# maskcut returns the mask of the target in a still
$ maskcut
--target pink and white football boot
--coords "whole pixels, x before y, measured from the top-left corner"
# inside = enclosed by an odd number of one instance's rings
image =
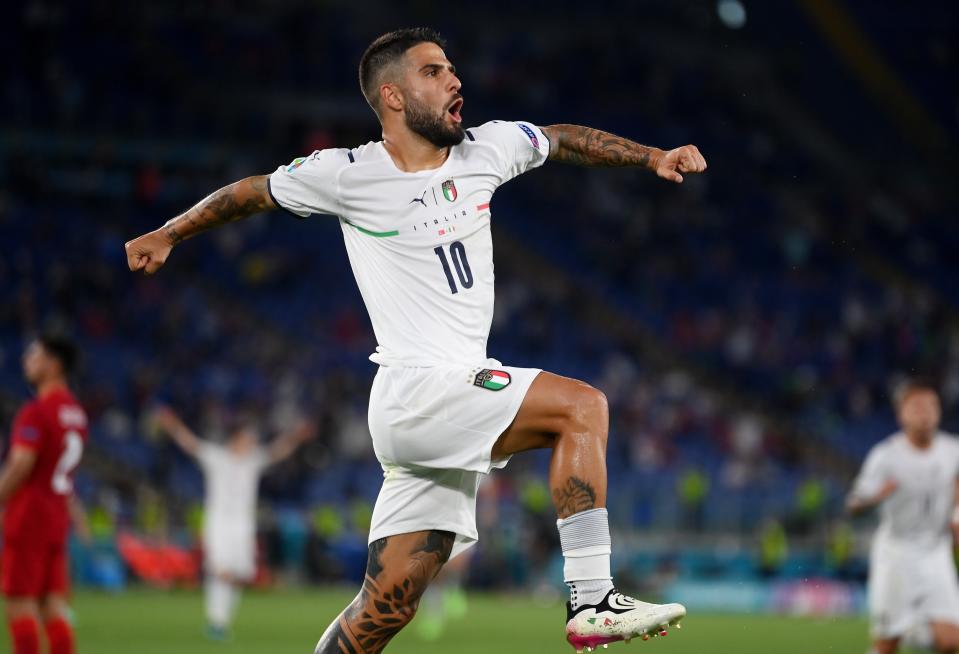
[[[675,625],[679,629],[679,622],[687,615],[684,605],[673,603],[660,605],[639,601],[612,589],[598,605],[582,605],[574,611],[567,602],[567,613],[568,619],[566,628],[567,640],[575,649],[577,653],[591,652],[601,645],[605,647],[610,643],[621,641],[629,642],[633,638],[638,637],[647,640],[651,637],[667,635],[668,628]]]

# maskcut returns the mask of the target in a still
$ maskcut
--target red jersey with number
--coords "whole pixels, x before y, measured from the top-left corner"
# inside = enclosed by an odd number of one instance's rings
[[[87,416],[68,388],[58,388],[24,406],[15,418],[11,440],[11,449],[17,446],[30,448],[36,452],[36,462],[28,478],[14,493],[5,507],[3,524],[4,541],[9,544],[28,542],[37,544],[62,542],[66,540],[70,524],[68,502],[73,490],[73,475],[82,455],[87,436]]]

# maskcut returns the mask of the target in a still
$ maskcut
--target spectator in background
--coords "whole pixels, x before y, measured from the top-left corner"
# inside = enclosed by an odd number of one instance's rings
[[[686,529],[697,532],[702,530],[704,525],[704,505],[710,491],[710,482],[708,476],[701,470],[697,468],[690,468],[683,472],[677,480],[677,492],[682,508],[682,526]]]
[[[781,523],[773,517],[765,521],[760,530],[759,537],[759,572],[761,576],[768,578],[778,575],[787,560],[789,551],[788,538],[786,531]]]

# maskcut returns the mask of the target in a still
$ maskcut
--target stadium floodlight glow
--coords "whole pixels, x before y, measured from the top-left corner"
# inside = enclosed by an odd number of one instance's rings
[[[738,29],[743,27],[746,22],[746,11],[744,5],[738,0],[719,0],[717,4],[717,13],[722,23],[727,27],[733,29]]]

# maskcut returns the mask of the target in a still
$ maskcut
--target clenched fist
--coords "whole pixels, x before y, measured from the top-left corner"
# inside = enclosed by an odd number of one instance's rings
[[[676,183],[683,183],[683,178],[680,173],[699,173],[704,171],[707,167],[706,161],[696,146],[692,145],[686,145],[663,153],[659,160],[655,164],[654,171],[660,177]]]
[[[130,241],[125,244],[125,249],[127,256],[128,265],[131,271],[138,271],[142,270],[147,274],[154,274],[165,262],[173,249],[173,242],[162,227]]]

